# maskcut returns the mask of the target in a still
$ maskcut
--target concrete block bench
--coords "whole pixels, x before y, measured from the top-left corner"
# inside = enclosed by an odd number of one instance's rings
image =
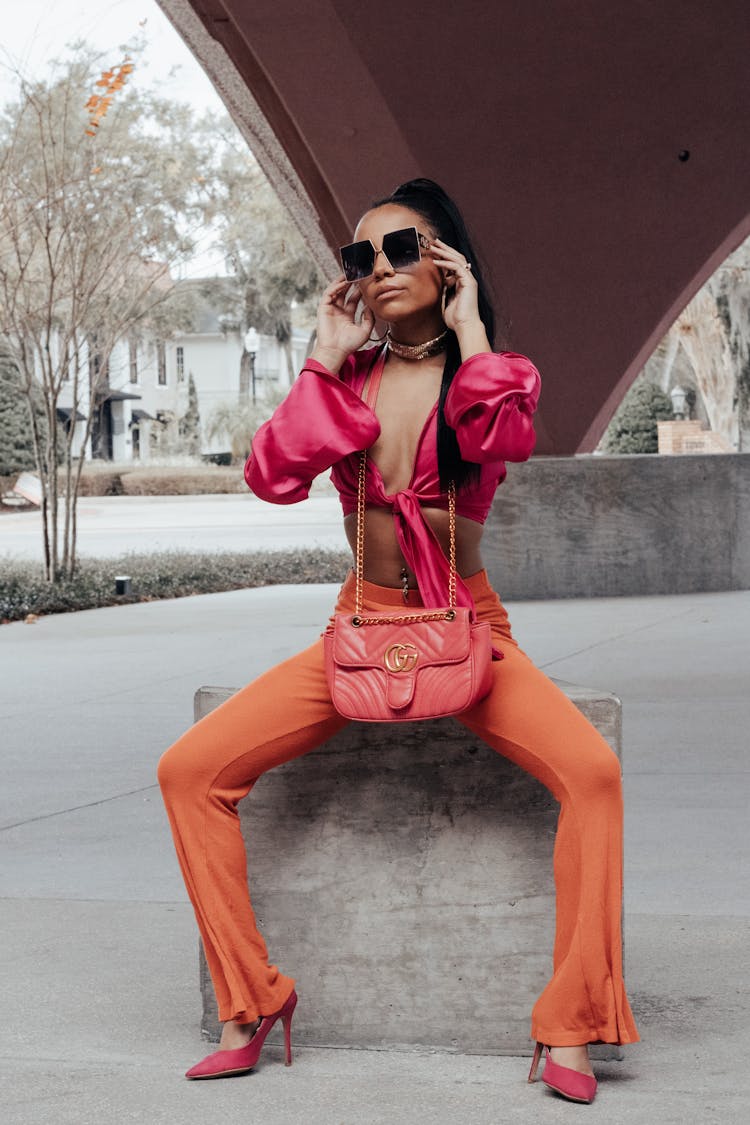
[[[295,1040],[301,1045],[404,1049],[429,1047],[466,1053],[529,1054],[529,1010],[551,974],[554,916],[552,853],[558,806],[545,787],[471,735],[452,718],[412,724],[351,724],[320,748],[264,774],[240,807],[254,909],[273,962],[294,979],[301,999],[295,1018]],[[621,703],[615,696],[556,681],[620,755],[621,750]],[[220,1031],[212,986],[201,950],[200,965],[204,1037],[215,1041]],[[204,686],[195,695],[195,721],[230,697],[232,689]],[[593,1047],[594,1058],[622,1057],[619,1047]]]

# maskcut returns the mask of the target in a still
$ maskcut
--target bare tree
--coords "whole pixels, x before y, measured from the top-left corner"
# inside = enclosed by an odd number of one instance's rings
[[[212,178],[210,203],[206,210],[206,220],[214,226],[230,272],[224,286],[228,304],[234,313],[242,339],[251,325],[262,333],[275,336],[286,356],[289,385],[296,374],[291,350],[293,305],[309,307],[315,302],[325,285],[325,281],[297,229],[255,160],[229,121],[213,129],[216,146],[215,174]],[[250,375],[250,356],[243,344],[240,366],[240,386],[247,387]]]
[[[253,436],[260,425],[269,418],[285,396],[286,392],[276,387],[266,387],[254,403],[247,396],[241,404],[225,401],[216,405],[208,417],[205,428],[207,440],[219,439],[228,443],[233,464],[243,463],[249,455]]]
[[[191,109],[133,87],[132,57],[103,72],[100,59],[84,44],[77,44],[48,81],[29,82],[19,77],[19,97],[0,116],[0,331],[11,347],[29,409],[36,463],[41,480],[45,571],[50,582],[74,573],[76,558],[76,507],[83,457],[74,455],[74,425],[65,430],[58,422],[62,393],[74,419],[81,414],[86,420],[81,450],[91,438],[97,400],[109,390],[109,365],[115,343],[151,323],[168,332],[189,315],[173,284],[169,269],[190,256],[207,195],[202,171],[210,162],[204,134],[196,129]],[[38,396],[44,409],[31,409]],[[65,519],[59,520],[62,499]]]

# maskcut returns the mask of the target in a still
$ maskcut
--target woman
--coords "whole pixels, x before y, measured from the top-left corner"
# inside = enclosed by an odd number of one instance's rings
[[[596,730],[519,648],[482,565],[479,542],[495,489],[505,476],[504,461],[525,461],[534,449],[533,416],[539,392],[539,374],[527,358],[510,352],[493,353],[494,318],[463,221],[453,201],[432,181],[420,179],[402,185],[365,212],[341,258],[345,273],[325,290],[319,306],[316,347],[285,401],[256,434],[244,476],[261,498],[288,504],[306,498],[313,478],[328,468],[342,499],[348,540],[355,549],[358,452],[367,448],[364,598],[367,611],[446,604],[449,481],[456,481],[458,600],[491,624],[495,659],[491,694],[458,718],[476,735],[545,784],[561,804],[555,848],[557,907],[553,976],[532,1009],[531,1033],[537,1044],[530,1082],[545,1047],[544,1082],[570,1099],[591,1102],[597,1087],[586,1048],[590,1042],[627,1043],[638,1039],[622,978],[620,923],[622,876],[622,803],[618,758]],[[160,759],[159,777],[185,882],[195,909],[223,1025],[220,1049],[187,1071],[188,1078],[207,1078],[247,1070],[256,1063],[268,1030],[280,1018],[284,1023],[287,1065],[291,1062],[290,1026],[297,998],[293,981],[271,963],[255,924],[246,881],[246,858],[236,806],[265,770],[317,747],[346,723],[330,702],[320,641],[261,677],[187,731]],[[355,604],[352,573],[341,589],[336,611],[351,613]],[[384,346],[364,348],[377,322],[388,325]]]

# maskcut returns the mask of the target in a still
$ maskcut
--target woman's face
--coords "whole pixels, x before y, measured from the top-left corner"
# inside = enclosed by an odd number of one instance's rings
[[[420,261],[395,272],[383,253],[376,255],[373,275],[357,283],[363,302],[381,321],[393,323],[440,308],[443,284],[442,271],[432,262],[432,252],[422,248]],[[370,239],[376,250],[382,250],[383,236],[389,232],[413,226],[432,241],[436,233],[422,216],[409,208],[395,204],[386,204],[365,213],[354,232],[354,241]]]

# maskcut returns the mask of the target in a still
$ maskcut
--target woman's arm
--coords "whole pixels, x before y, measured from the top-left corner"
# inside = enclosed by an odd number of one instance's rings
[[[342,275],[324,289],[318,308],[316,347],[283,403],[255,434],[244,472],[248,487],[263,500],[289,505],[306,498],[314,478],[342,458],[357,450],[368,447],[379,437],[380,427],[374,414],[352,390],[349,384],[360,360],[358,351],[366,341],[374,324],[374,316],[366,308],[358,324],[355,319],[359,293]]]
[[[541,381],[537,370],[527,357],[512,352],[494,353],[487,351],[470,355],[459,367],[446,397],[445,416],[447,423],[455,430],[462,459],[477,463],[500,461],[524,461],[531,455],[535,442],[533,415],[537,405]]]
[[[511,352],[493,353],[478,308],[478,284],[470,265],[459,251],[436,238],[434,260],[443,272],[448,297],[444,305],[445,324],[455,332],[463,360],[453,380],[445,401],[445,417],[448,424],[455,430],[461,455],[465,460],[481,464],[496,461],[524,461],[531,455],[535,442],[532,417],[537,405],[540,387],[539,372],[526,357]]]
[[[350,355],[338,376],[312,357],[308,360],[285,400],[255,434],[244,472],[247,485],[260,498],[274,503],[291,504],[307,498],[313,479],[342,458],[353,452],[370,446],[379,436],[380,426],[374,414],[348,384],[356,359]]]

